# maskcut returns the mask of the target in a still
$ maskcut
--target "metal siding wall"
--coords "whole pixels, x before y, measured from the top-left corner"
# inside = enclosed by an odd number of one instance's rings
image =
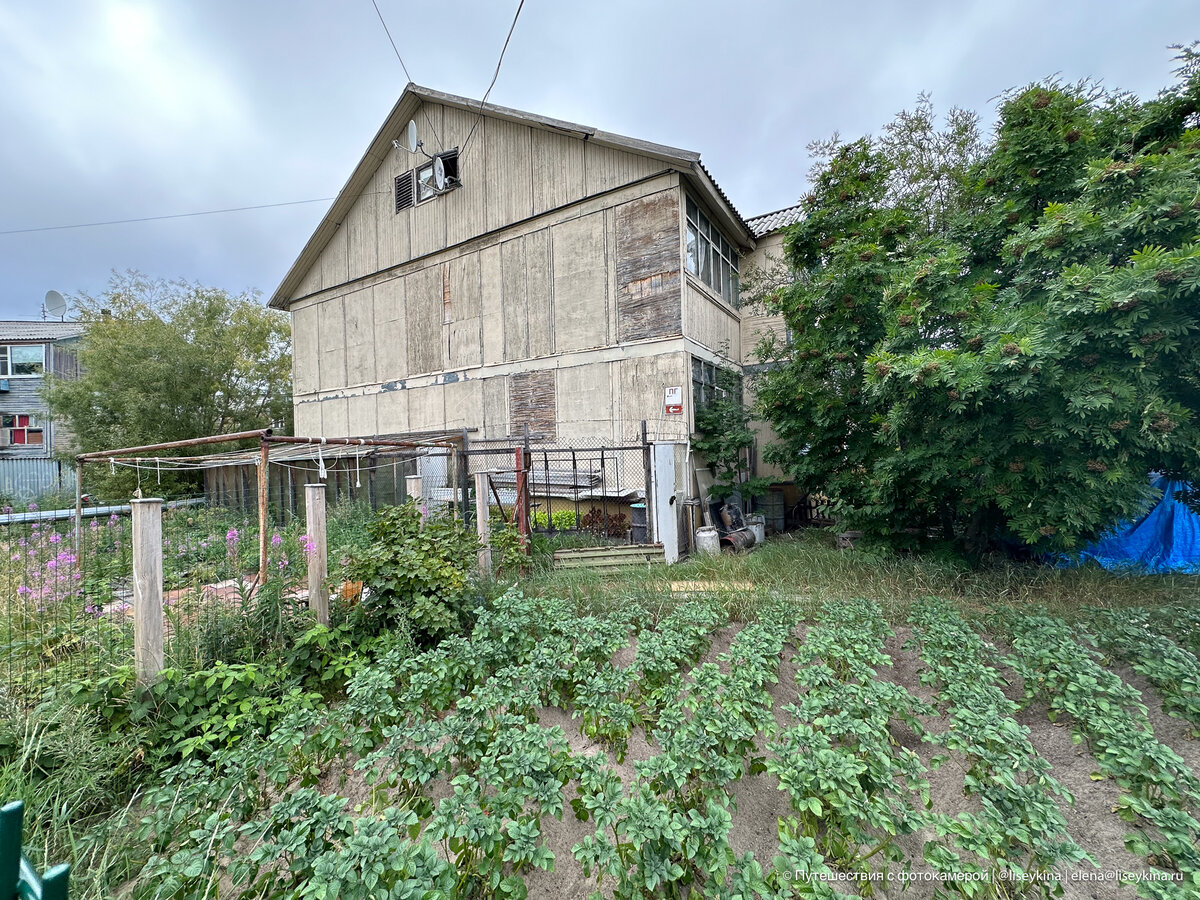
[[[0,460],[0,496],[13,500],[29,501],[44,493],[54,490],[65,490],[67,479],[61,463],[55,460],[34,458],[8,458]]]

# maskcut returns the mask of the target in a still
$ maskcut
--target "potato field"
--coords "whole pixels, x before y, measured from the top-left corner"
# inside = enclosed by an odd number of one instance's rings
[[[1184,607],[1091,615],[1087,630],[1031,610],[1001,610],[979,617],[934,597],[913,603],[905,621],[890,624],[873,601],[828,602],[815,611],[781,601],[765,604],[749,622],[724,622],[720,605],[696,596],[657,614],[632,601],[605,615],[580,615],[566,602],[509,592],[481,611],[471,633],[417,654],[398,648],[351,672],[344,703],[299,703],[268,735],[183,759],[142,800],[142,832],[154,855],[127,888],[137,897],[453,898],[458,897],[968,897],[1200,897],[1200,757],[1191,735],[1200,725],[1200,672],[1193,639],[1196,615]]]

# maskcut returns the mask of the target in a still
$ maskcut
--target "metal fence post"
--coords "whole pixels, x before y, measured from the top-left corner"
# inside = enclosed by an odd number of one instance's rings
[[[160,498],[132,500],[133,577],[135,665],[138,683],[145,686],[156,680],[164,665],[162,503]]]
[[[325,584],[327,576],[327,550],[325,488],[325,484],[305,484],[306,513],[306,529],[309,542],[307,549],[307,563],[309,598],[309,606],[314,611],[318,624],[329,625],[329,597]]]

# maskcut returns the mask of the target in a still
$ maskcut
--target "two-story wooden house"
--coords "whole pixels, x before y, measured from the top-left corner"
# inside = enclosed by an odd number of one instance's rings
[[[531,435],[560,443],[609,443],[633,440],[645,420],[652,438],[686,439],[695,407],[711,389],[718,366],[741,370],[753,341],[743,328],[738,272],[759,262],[759,240],[787,222],[790,211],[745,221],[701,163],[699,154],[446,94],[409,84],[331,207],[272,297],[269,305],[290,311],[293,320],[295,425],[298,435],[342,436],[475,430],[476,439]],[[407,132],[412,121],[423,146],[411,153]],[[755,328],[773,324],[759,316]]]

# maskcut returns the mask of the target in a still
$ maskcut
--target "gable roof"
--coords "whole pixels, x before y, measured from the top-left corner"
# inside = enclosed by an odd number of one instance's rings
[[[8,321],[0,321],[0,342],[35,342],[51,342],[79,337],[85,331],[85,326],[75,322]]]
[[[802,220],[804,216],[802,203],[793,206],[749,218],[747,223],[756,238],[766,235]]]
[[[391,149],[393,140],[400,136],[406,123],[415,116],[424,102],[441,104],[574,137],[580,140],[657,159],[680,171],[696,189],[703,194],[731,236],[747,250],[753,247],[754,232],[737,211],[703,164],[698,153],[599,130],[592,127],[445,93],[409,82],[367,149],[301,252],[269,300],[269,307],[286,309],[304,277],[333,236]]]

